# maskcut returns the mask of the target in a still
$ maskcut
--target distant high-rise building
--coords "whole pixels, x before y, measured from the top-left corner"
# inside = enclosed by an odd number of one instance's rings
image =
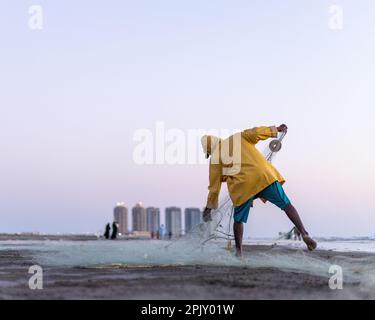
[[[185,211],[185,232],[187,233],[191,231],[195,226],[201,223],[202,219],[202,213],[200,209],[198,208],[186,208]]]
[[[123,204],[125,203],[118,203],[114,209],[114,222],[116,222],[118,224],[119,228],[118,232],[122,234],[124,234],[128,233],[128,208]]]
[[[173,237],[177,237],[181,235],[181,217],[182,215],[181,208],[175,207],[170,207],[165,209],[166,230],[166,234],[167,236],[171,235]]]
[[[137,203],[135,207],[134,206],[132,210],[133,226],[133,231],[147,231],[147,215],[146,210],[143,206],[142,203]]]
[[[147,217],[147,231],[152,232],[156,232],[159,230],[160,224],[160,209],[158,208],[153,207],[149,207],[146,209]]]

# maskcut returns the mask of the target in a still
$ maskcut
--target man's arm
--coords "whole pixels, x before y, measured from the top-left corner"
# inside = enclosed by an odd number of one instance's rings
[[[283,124],[277,127],[275,126],[269,126],[271,127],[266,126],[254,127],[256,128],[248,129],[243,131],[243,136],[250,142],[254,144],[258,143],[261,140],[265,140],[272,137],[277,137],[278,132],[282,132],[284,131],[286,132],[288,128],[285,124]]]
[[[203,221],[207,221],[211,220],[210,214],[212,209],[217,209],[218,207],[218,201],[221,188],[222,180],[222,168],[221,164],[214,164],[210,163],[209,170],[209,188],[208,186],[209,192],[206,207],[203,213]]]

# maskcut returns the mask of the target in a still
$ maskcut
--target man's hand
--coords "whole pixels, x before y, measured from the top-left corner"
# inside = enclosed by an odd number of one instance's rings
[[[212,209],[206,207],[203,212],[203,221],[206,222],[212,221],[211,212]]]
[[[281,124],[281,125],[277,127],[277,131],[280,132],[287,132],[288,128],[287,125],[283,124]]]

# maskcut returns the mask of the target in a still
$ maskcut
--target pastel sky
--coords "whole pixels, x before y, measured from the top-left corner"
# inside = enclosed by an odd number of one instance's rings
[[[373,0],[344,1],[308,0],[220,0],[210,1],[188,0],[124,0],[38,1],[44,12],[43,29],[39,31],[28,29],[29,7],[36,2],[3,0],[0,12],[0,198],[1,232],[35,231],[46,232],[97,232],[112,218],[112,209],[116,202],[123,201],[130,207],[140,200],[147,206],[204,206],[207,194],[208,165],[136,165],[133,160],[134,132],[142,127],[154,131],[156,121],[163,121],[167,129],[229,129],[286,123],[290,128],[283,148],[274,163],[286,179],[285,190],[299,211],[310,234],[324,236],[375,235],[375,149],[373,145],[375,111],[375,4]],[[273,236],[292,227],[285,215],[274,206],[257,203],[245,228],[250,236]],[[336,30],[329,29],[329,7],[334,4],[344,8],[344,29]]]

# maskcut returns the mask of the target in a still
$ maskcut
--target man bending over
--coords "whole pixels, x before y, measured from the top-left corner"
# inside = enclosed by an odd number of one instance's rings
[[[209,193],[206,207],[203,214],[204,221],[211,221],[211,210],[218,208],[218,200],[222,182],[226,182],[228,187],[230,197],[234,206],[234,225],[233,225],[236,247],[236,254],[242,258],[243,224],[247,222],[248,216],[254,199],[261,198],[264,202],[269,201],[284,211],[300,233],[309,250],[314,250],[317,246],[316,242],[310,238],[301,220],[297,211],[285,193],[282,186],[285,182],[285,180],[273,165],[265,159],[255,146],[261,140],[265,140],[272,137],[277,137],[278,132],[287,132],[287,126],[284,124],[277,127],[273,126],[269,127],[264,126],[252,128],[236,134],[224,140],[222,140],[214,136],[206,136],[202,137],[202,146],[207,158],[211,157],[209,169]]]

